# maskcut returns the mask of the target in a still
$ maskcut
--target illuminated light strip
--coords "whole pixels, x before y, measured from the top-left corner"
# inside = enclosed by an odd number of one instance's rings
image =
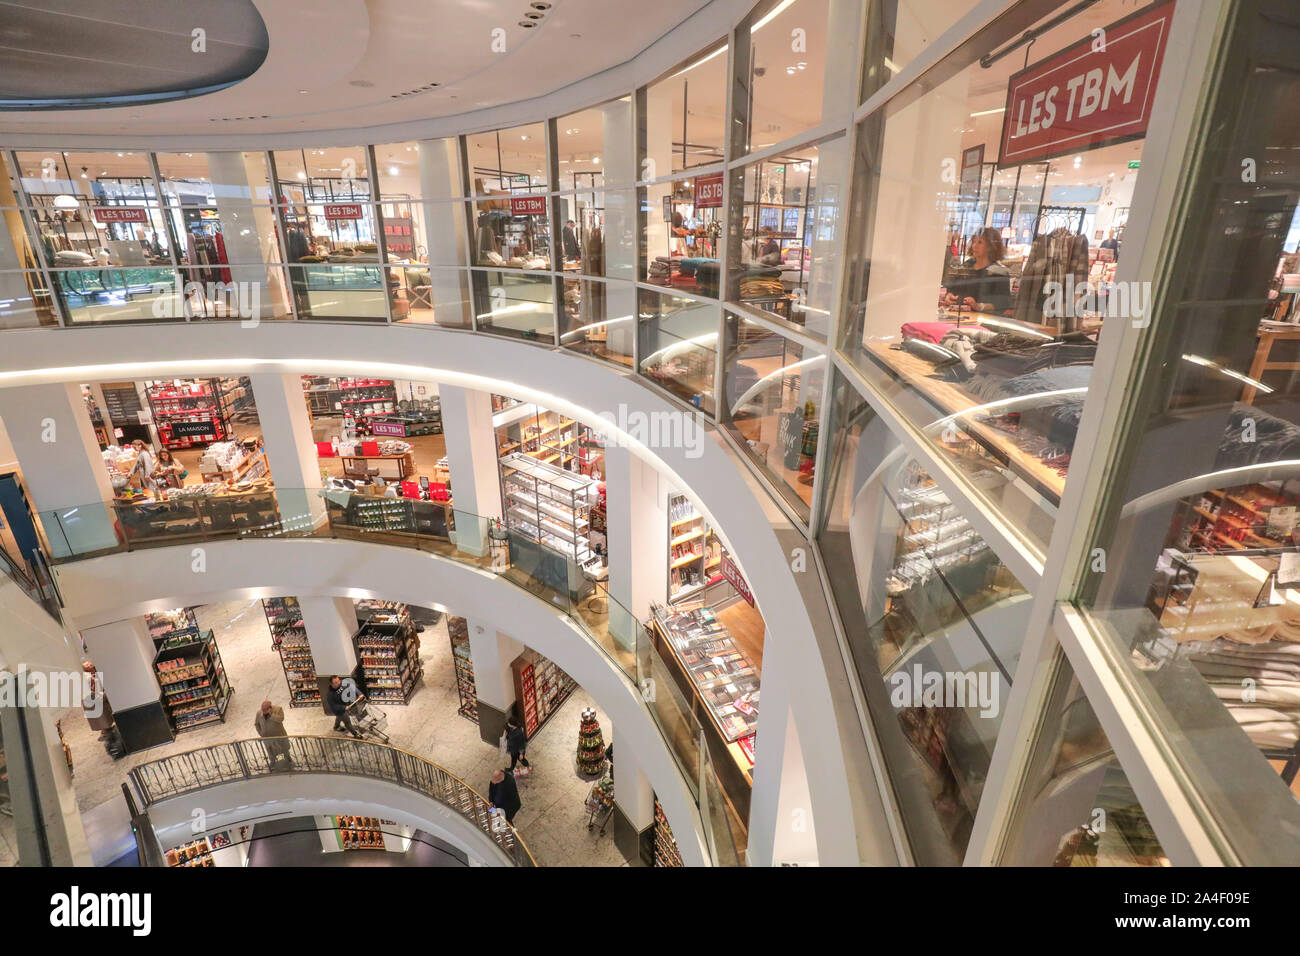
[[[674,74],[670,78],[675,78],[682,75],[725,52],[728,50],[728,45],[725,44],[717,50],[705,56],[699,60]]]
[[[937,420],[925,428],[929,431],[938,431],[944,426],[963,418],[997,409],[1005,410],[1020,407],[1036,407],[1036,403],[1045,399],[1086,394],[1087,386],[1055,390],[1002,399],[976,406]]]
[[[1251,483],[1258,480],[1269,480],[1276,477],[1291,477],[1300,472],[1300,459],[1288,459],[1240,466],[1194,476],[1145,494],[1126,503],[1121,510],[1120,517],[1130,517],[1156,506],[1213,488],[1222,488]]]
[[[970,117],[973,118],[996,114],[1005,112],[1006,106],[996,108],[987,110],[979,111],[969,114]]]
[[[1018,323],[992,318],[985,317],[981,316],[978,321],[980,325],[988,325],[1006,328],[1031,336],[1035,336],[1051,341],[1055,341],[1054,337],[1042,332],[1022,326]]]
[[[731,405],[733,411],[743,406],[747,400],[761,388],[764,382],[797,368],[825,359],[825,355],[818,355],[775,370],[760,378]]]
[[[635,317],[631,315],[604,320],[583,326],[566,333],[560,336],[561,341],[571,336],[576,335],[586,330],[630,320]]]
[[[1187,354],[1182,354],[1181,359],[1205,367],[1242,382],[1266,393],[1272,393],[1274,388],[1243,374],[1200,356]]]
[[[523,303],[518,305],[510,306],[505,307],[482,314],[476,316],[477,319],[483,319],[495,316],[526,311],[538,311],[538,307],[544,303]]]
[[[751,35],[756,32],[793,4],[796,0],[783,0],[776,7],[751,27]],[[730,44],[724,44],[723,46],[672,75],[670,78],[675,78],[682,75],[727,51]],[[897,67],[891,67],[896,73]],[[887,59],[885,64],[890,65]]]
[[[702,345],[704,342],[717,339],[719,333],[713,332],[698,337],[677,342],[658,350],[641,360],[641,367],[645,367],[654,359],[662,354],[666,355],[674,350],[686,348],[695,345]]]
[[[781,2],[767,14],[751,27],[751,34],[755,33],[760,29],[765,26],[781,13],[793,4],[796,0],[781,0]]]

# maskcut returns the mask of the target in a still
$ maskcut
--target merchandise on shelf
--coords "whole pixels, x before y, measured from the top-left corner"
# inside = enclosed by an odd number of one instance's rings
[[[728,630],[717,618],[711,607],[699,602],[689,602],[669,607],[652,605],[656,627],[690,679],[725,740],[731,742],[756,731],[759,697],[759,676],[756,669],[735,644]]]
[[[230,436],[229,418],[222,388],[216,379],[178,380],[151,384],[146,390],[160,440],[167,449],[187,448],[223,440]]]
[[[396,826],[395,822],[367,816],[344,815],[330,817],[338,831],[339,845],[345,850],[386,849],[383,828]]]
[[[589,513],[598,496],[597,481],[541,462],[519,453],[513,453],[500,460],[503,502],[507,526],[517,534],[512,537],[512,549],[522,539],[534,542],[556,553],[569,562],[580,564],[591,559]],[[555,586],[568,590],[567,571],[563,583],[557,568]]]
[[[605,770],[606,761],[603,735],[594,708],[586,708],[581,712],[577,749],[577,769],[581,775],[591,777],[601,774]]]
[[[534,651],[527,650],[512,662],[517,703],[523,728],[531,738],[568,697],[576,686],[576,682],[551,661]]]
[[[194,608],[179,608],[170,610],[150,613],[145,615],[146,623],[155,647],[155,652],[188,644],[198,638],[200,632]]]
[[[448,615],[447,626],[451,646],[453,663],[455,670],[459,702],[458,713],[477,723],[478,719],[476,686],[466,618]]]
[[[262,603],[274,646],[280,656],[290,696],[290,707],[304,707],[319,705],[321,697],[315,666],[302,618],[300,606],[296,597],[266,598]]]
[[[683,867],[684,863],[678,847],[661,805],[656,797],[654,801],[655,830],[654,843],[654,865],[662,867]]]
[[[200,837],[186,844],[168,849],[165,853],[165,859],[169,867],[214,867],[215,863],[212,856],[213,849],[207,837]]]
[[[422,674],[422,666],[419,655],[420,640],[404,604],[386,607],[363,608],[367,616],[353,637],[366,695],[373,701],[404,704],[408,703]]]
[[[699,592],[703,587],[720,580],[721,545],[700,513],[685,495],[673,494],[669,496],[669,600],[673,602],[684,599]]]
[[[155,658],[155,670],[162,694],[162,702],[176,733],[216,721],[224,721],[232,690],[229,685],[222,660],[213,634],[210,630],[186,643],[161,649]]]

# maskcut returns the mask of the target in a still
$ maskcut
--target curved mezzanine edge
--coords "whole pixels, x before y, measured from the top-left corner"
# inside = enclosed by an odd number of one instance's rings
[[[619,420],[620,410],[681,417],[683,409],[644,384],[632,372],[564,352],[505,338],[430,327],[380,326],[295,322],[243,327],[234,322],[150,326],[150,361],[133,361],[139,347],[135,327],[105,327],[70,330],[14,330],[3,337],[11,347],[0,358],[0,386],[166,377],[181,374],[357,374],[430,381],[490,391],[537,403],[583,421]],[[750,853],[758,860],[771,860],[782,786],[785,741],[796,738],[802,748],[813,820],[833,821],[815,837],[822,864],[854,865],[863,860],[892,861],[894,851],[885,838],[884,809],[879,794],[850,775],[849,766],[868,767],[862,724],[852,700],[848,676],[826,618],[810,613],[807,574],[796,575],[791,568],[793,548],[809,546],[762,486],[739,462],[711,425],[696,447],[667,443],[649,447],[622,431],[616,438],[676,486],[688,490],[743,571],[766,622],[764,698],[766,740],[777,741],[756,765]],[[833,839],[826,830],[855,834],[852,840]]]

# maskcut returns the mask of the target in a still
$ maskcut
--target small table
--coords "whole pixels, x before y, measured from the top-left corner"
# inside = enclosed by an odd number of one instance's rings
[[[408,453],[400,455],[381,455],[375,456],[353,455],[340,455],[340,461],[346,475],[349,470],[349,463],[360,462],[362,471],[369,469],[368,462],[375,462],[380,478],[402,480],[415,472],[412,453]]]
[[[1300,370],[1300,363],[1292,362],[1269,362],[1269,356],[1274,343],[1280,340],[1300,340],[1300,327],[1290,325],[1286,328],[1279,328],[1274,325],[1261,324],[1258,331],[1259,343],[1248,377],[1257,382],[1261,382],[1265,372],[1278,370],[1291,371]],[[1258,387],[1248,384],[1242,392],[1241,401],[1246,404],[1253,404]]]

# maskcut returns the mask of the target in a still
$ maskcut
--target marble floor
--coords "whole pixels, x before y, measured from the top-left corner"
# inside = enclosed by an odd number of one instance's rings
[[[263,699],[285,704],[288,692],[277,653],[273,650],[260,599],[205,606],[197,610],[200,626],[213,631],[234,692],[225,721],[180,734],[175,741],[113,762],[79,711],[65,713],[63,727],[73,753],[78,804],[89,831],[94,820],[96,864],[106,863],[121,851],[98,821],[119,816],[104,804],[123,801],[121,786],[132,766],[228,740],[256,737],[253,721]],[[584,803],[592,781],[577,775],[575,762],[579,713],[595,703],[579,688],[530,742],[529,757],[535,772],[520,781],[522,808],[513,822],[540,866],[616,866],[627,864],[614,845],[612,826],[603,837],[587,830]],[[408,706],[385,705],[392,744],[438,763],[485,794],[491,772],[504,762],[496,747],[480,740],[478,726],[457,713],[458,700],[450,647],[444,618],[421,633],[422,683]],[[332,721],[317,708],[286,708],[286,727],[291,735],[329,735]],[[606,743],[613,729],[605,713],[597,711]]]
[[[10,813],[8,789],[7,780],[0,779],[0,867],[14,866],[18,864],[18,850],[14,820]],[[0,778],[3,778],[3,770],[5,763],[3,745],[0,741]]]

